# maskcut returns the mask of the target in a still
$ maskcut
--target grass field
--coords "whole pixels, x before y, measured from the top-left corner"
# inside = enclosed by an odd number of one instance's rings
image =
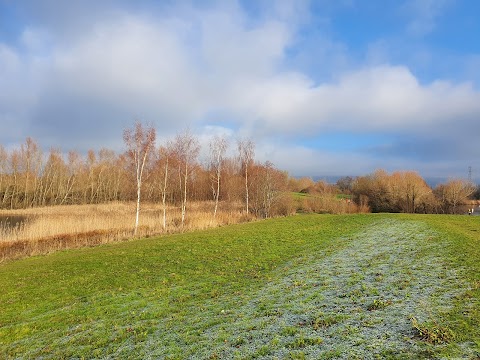
[[[41,359],[78,358],[127,359],[247,359],[390,358],[394,359],[439,358],[479,358],[480,352],[480,217],[457,216],[356,214],[352,215],[302,215],[194,232],[58,252],[52,255],[11,261],[0,265],[0,358]]]

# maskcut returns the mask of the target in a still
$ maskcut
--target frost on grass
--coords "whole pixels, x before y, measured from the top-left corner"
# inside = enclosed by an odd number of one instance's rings
[[[430,241],[434,235],[423,223],[390,220],[377,223],[350,240],[338,239],[349,243],[342,250],[331,255],[311,254],[308,259],[289,265],[261,290],[235,302],[216,299],[198,309],[187,309],[186,314],[194,314],[183,318],[178,323],[174,322],[159,324],[160,330],[147,342],[142,350],[153,358],[266,358],[367,358],[384,357],[403,358],[430,357],[435,349],[417,337],[411,319],[421,322],[427,322],[447,312],[453,298],[459,295],[463,286],[459,276],[442,264],[437,242]]]

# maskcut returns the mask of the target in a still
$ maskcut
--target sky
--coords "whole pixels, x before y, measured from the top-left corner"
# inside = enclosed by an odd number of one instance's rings
[[[425,177],[466,178],[470,166],[474,179],[480,179],[480,2],[475,0],[218,0],[178,1],[76,0],[0,0],[0,144],[9,149],[16,148],[30,136],[46,151],[51,147],[82,152],[107,148],[123,152],[122,132],[137,121],[155,125],[159,145],[187,128],[198,136],[205,148],[213,135],[226,135],[233,155],[237,138],[251,138],[256,144],[255,157],[258,162],[270,161],[293,176],[349,176],[365,175],[381,168],[390,171],[415,170]]]

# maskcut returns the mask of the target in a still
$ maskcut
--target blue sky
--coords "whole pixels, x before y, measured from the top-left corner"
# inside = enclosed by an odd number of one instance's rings
[[[480,180],[480,25],[476,18],[480,12],[480,0],[410,0],[214,1],[0,0],[0,144],[11,150],[31,135],[46,151],[51,147],[81,151],[106,147],[122,152],[122,131],[137,119],[155,124],[160,143],[189,126],[206,145],[210,136],[221,133],[229,137],[232,151],[237,137],[250,137],[256,142],[256,160],[267,160],[297,176],[363,175],[380,168],[388,170],[415,170],[425,177],[467,177],[469,165]]]

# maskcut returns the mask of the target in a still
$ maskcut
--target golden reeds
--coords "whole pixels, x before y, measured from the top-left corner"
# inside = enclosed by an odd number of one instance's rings
[[[354,202],[347,198],[343,199],[340,199],[330,194],[325,195],[321,195],[308,197],[300,200],[298,206],[298,210],[309,213],[310,212],[318,213],[341,214],[368,213],[371,210],[365,205],[358,205]]]
[[[13,216],[25,216],[25,222],[12,228],[4,225],[0,229],[0,262],[9,259],[52,252],[61,249],[89,246],[132,238],[135,218],[135,203],[128,203],[117,202],[108,204],[90,205],[79,205],[59,206],[8,211],[0,211],[0,217]],[[181,209],[172,206],[167,209],[167,227],[163,229],[163,207],[159,204],[142,204],[140,220],[137,236],[142,237],[161,234],[209,228],[252,220],[241,212],[241,204],[220,204],[216,217],[213,216],[214,202],[198,202],[189,204],[185,225],[181,227]]]

